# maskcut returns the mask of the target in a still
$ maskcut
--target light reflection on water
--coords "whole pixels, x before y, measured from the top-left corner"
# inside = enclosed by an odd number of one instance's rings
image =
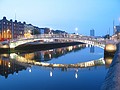
[[[24,63],[14,59],[18,59],[17,57],[12,57],[13,59],[10,59],[10,55],[8,54],[1,54],[0,66],[0,79],[1,77],[0,83],[2,86],[2,90],[8,90],[8,88],[12,88],[10,90],[27,90],[25,89],[32,90],[54,90],[58,89],[67,90],[65,89],[74,90],[81,90],[79,89],[86,90],[90,90],[90,88],[93,90],[99,90],[102,83],[105,77],[107,70],[106,68],[109,67],[110,64],[112,59],[110,58],[105,57],[105,63],[98,62],[97,64],[81,67],[67,68],[69,67],[58,67],[56,68],[52,66],[49,67],[36,65],[35,64],[34,62],[50,63],[59,64],[67,64],[67,65],[71,64],[82,63],[94,60],[98,60],[100,58],[104,57],[104,52],[102,49],[95,47],[87,47],[87,49],[85,45],[79,45],[75,46],[71,46],[64,48],[53,49],[49,50],[39,51],[31,53],[21,53],[17,55],[19,56],[23,56],[19,58],[24,58],[31,62],[28,62]],[[6,83],[9,87],[5,87]],[[12,87],[13,85],[14,84],[15,84],[14,87]],[[10,82],[13,81],[14,79],[14,82]],[[25,85],[23,83],[24,81]]]

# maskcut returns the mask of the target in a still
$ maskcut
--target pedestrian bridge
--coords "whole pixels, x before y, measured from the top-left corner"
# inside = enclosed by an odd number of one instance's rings
[[[63,34],[65,35],[61,34],[43,34],[39,35],[35,35],[28,38],[23,38],[25,37],[21,38],[10,40],[9,44],[9,48],[15,48],[19,46],[20,45],[26,44],[27,43],[39,41],[39,45],[41,43],[45,44],[43,43],[58,43],[73,42],[81,42],[87,44],[96,46],[104,49],[105,45],[106,44],[102,41],[97,39],[92,38],[89,36],[84,36],[72,34]]]

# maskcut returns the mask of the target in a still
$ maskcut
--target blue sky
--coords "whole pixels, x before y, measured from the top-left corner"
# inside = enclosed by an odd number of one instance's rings
[[[119,24],[119,20],[118,19],[120,16],[120,0],[0,0],[0,19],[2,19],[4,15],[5,16],[6,16],[8,20],[11,19],[15,20],[15,12],[16,14],[16,19],[21,22],[26,21],[26,23],[30,23],[37,26],[42,27],[48,27],[53,29],[57,29],[64,30],[70,33],[76,32],[75,31],[76,26],[78,29],[78,33],[80,34],[89,35],[90,31],[90,29],[95,29],[95,34],[98,35],[105,35],[109,29],[110,27],[110,31],[111,35],[113,31],[112,28],[113,24],[113,20],[115,21],[115,25],[117,25]]]

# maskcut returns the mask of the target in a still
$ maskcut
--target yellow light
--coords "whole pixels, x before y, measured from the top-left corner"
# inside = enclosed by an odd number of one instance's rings
[[[11,31],[9,30],[8,28],[7,32]]]
[[[7,45],[3,45],[2,48],[9,48],[9,46]]]
[[[110,65],[112,63],[112,59],[114,58],[109,57],[105,59],[105,63],[108,65]]]
[[[0,60],[0,66],[2,64],[2,60]]]
[[[9,69],[11,66],[10,61],[8,64]]]
[[[110,44],[108,44],[105,46],[105,50],[109,52],[115,52],[117,48],[116,49],[116,45]]]

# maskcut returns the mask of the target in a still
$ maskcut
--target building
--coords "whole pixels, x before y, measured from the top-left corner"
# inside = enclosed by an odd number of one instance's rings
[[[52,34],[52,30],[50,28],[44,27],[46,28],[41,28],[39,29],[41,34]]]
[[[118,25],[119,26],[114,26],[114,30],[115,34],[120,33],[120,26]]]
[[[44,28],[40,28],[40,33],[43,34],[44,34]]]
[[[36,26],[34,26],[31,24],[26,24],[26,22],[23,22],[23,23],[16,21],[18,20],[13,21],[11,18],[11,20],[7,20],[6,17],[3,17],[2,21],[1,19],[0,22],[0,41],[8,40],[18,38],[20,38],[24,36],[28,38],[28,37],[32,37],[32,35],[43,34],[66,34],[66,32],[65,31],[57,30],[51,30],[51,28],[45,28],[47,27],[43,28],[40,28]]]
[[[116,26],[114,26],[114,32],[116,32],[112,35],[111,39],[115,41],[116,41],[120,40],[120,26],[118,25]]]
[[[27,37],[31,37],[32,33],[33,29],[34,31],[34,26],[31,24],[26,24],[24,21],[24,36]]]
[[[95,32],[93,28],[91,31],[90,29],[90,36],[95,36]]]
[[[33,35],[40,34],[41,34],[40,29],[39,27],[35,26],[34,25],[34,29],[32,33]]]
[[[14,23],[13,21],[13,36],[12,34],[13,38],[23,37],[24,35],[24,23],[19,22],[18,23],[16,19]]]
[[[12,18],[11,20],[7,20],[6,17],[3,17],[2,21],[1,19],[0,22],[0,40],[7,40],[11,39],[16,38],[19,36],[23,36],[24,34],[24,24],[20,22],[16,22],[18,21],[16,20],[13,22]]]

